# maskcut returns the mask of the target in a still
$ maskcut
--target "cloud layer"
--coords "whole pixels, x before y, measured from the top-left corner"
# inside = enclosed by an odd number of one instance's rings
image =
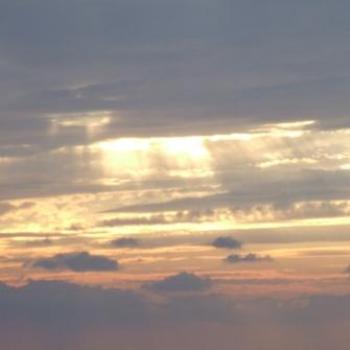
[[[90,350],[98,343],[108,350],[115,348],[116,341],[128,349],[162,349],[166,343],[171,350],[180,346],[184,349],[202,349],[203,345],[200,339],[210,346],[217,344],[228,350],[234,338],[237,346],[254,350],[261,349],[277,350],[282,347],[291,350],[296,347],[302,350],[312,348],[326,350],[331,344],[335,350],[345,350],[350,307],[349,296],[312,296],[289,301],[271,300],[236,301],[215,295],[199,296],[172,297],[163,302],[154,302],[134,292],[80,286],[63,282],[45,281],[32,281],[26,286],[15,288],[2,284],[0,288],[0,317],[2,344],[16,350],[43,350],[49,346],[55,350],[63,347],[70,350],[80,346]],[[16,324],[16,337],[11,330],[11,326]],[[192,339],[188,344],[187,339]]]

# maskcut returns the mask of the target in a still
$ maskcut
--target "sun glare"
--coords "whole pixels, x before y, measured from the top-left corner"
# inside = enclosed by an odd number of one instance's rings
[[[198,176],[210,176],[212,172],[210,154],[205,145],[205,139],[202,137],[178,137],[176,138],[124,138],[96,143],[91,146],[93,150],[101,153],[102,167],[112,175],[118,175],[127,174],[135,178],[140,178],[145,177],[159,173],[166,173],[170,176],[189,177],[195,174]]]

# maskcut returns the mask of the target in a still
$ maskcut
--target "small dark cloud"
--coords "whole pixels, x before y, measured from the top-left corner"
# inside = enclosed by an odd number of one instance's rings
[[[253,253],[250,253],[245,255],[233,254],[225,258],[225,261],[232,264],[243,263],[252,263],[267,262],[271,262],[272,258],[268,255],[261,256]]]
[[[114,240],[110,242],[111,246],[121,248],[129,248],[138,247],[140,243],[139,240],[132,238],[127,237],[123,237]]]
[[[92,255],[87,252],[79,252],[75,253],[59,254],[49,258],[43,258],[36,261],[31,265],[35,268],[41,268],[47,270],[61,270],[65,269],[77,272],[94,271],[114,271],[118,270],[119,266],[117,261],[111,259],[104,256],[96,255]]]
[[[212,246],[216,247],[214,248],[233,249],[240,249],[242,245],[243,244],[239,241],[231,237],[227,236],[217,237],[212,243]]]
[[[151,283],[145,285],[145,287],[159,292],[186,292],[201,291],[206,290],[210,288],[212,284],[211,280],[208,278],[203,278],[199,277],[194,274],[185,272],[180,273],[165,278],[165,279]]]

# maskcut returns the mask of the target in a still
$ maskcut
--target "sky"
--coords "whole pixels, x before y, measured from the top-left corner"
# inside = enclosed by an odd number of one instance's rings
[[[350,48],[349,0],[77,0],[0,0],[0,346],[12,350],[116,350],[200,350],[210,349],[265,350],[348,350],[350,318]]]

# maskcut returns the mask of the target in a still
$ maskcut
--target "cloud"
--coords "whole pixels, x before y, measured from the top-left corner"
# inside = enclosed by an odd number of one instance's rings
[[[164,323],[178,322],[180,317],[184,322],[203,321],[218,321],[232,319],[233,303],[229,303],[225,297],[192,295],[166,298],[165,303],[158,303],[145,297],[136,291],[84,286],[62,281],[42,281],[30,281],[27,285],[16,288],[0,283],[0,325],[17,321],[28,322],[28,324],[64,328],[67,332],[71,327],[73,331],[87,327],[113,327],[117,325],[124,328],[130,326],[142,326],[146,328],[149,323],[160,325]],[[181,291],[195,292],[199,286],[193,288],[193,277],[191,281],[186,283],[192,284],[191,288],[180,286]],[[202,288],[209,281],[202,280]],[[226,303],[226,308],[222,307]]]
[[[329,127],[348,126],[349,53],[346,49],[347,19],[344,15],[350,6],[342,0],[319,6],[313,1],[295,1],[293,6],[286,2],[271,1],[267,7],[254,0],[248,4],[242,0],[232,3],[220,0],[214,4],[201,0],[190,1],[153,0],[147,5],[141,0],[95,1],[74,0],[60,4],[30,0],[18,8],[9,0],[3,0],[0,5],[3,16],[0,27],[1,59],[0,71],[1,111],[0,141],[7,146],[1,151],[8,155],[24,155],[65,145],[85,143],[89,137],[79,121],[70,127],[61,128],[55,138],[48,135],[51,119],[66,120],[67,116],[80,114],[83,121],[85,113],[111,112],[111,123],[96,138],[127,136],[173,135],[214,132],[241,129],[269,122],[288,121],[313,117]],[[53,28],[49,33],[43,33],[41,28]],[[295,17],[289,18],[290,11],[296,11]],[[313,27],[309,25],[312,13]],[[39,69],[46,74],[37,75]]]
[[[125,237],[121,237],[123,238],[119,238],[112,241],[110,243],[113,247],[124,248],[131,248],[138,247],[140,243],[139,240],[133,238]]]
[[[211,243],[213,247],[217,248],[232,249],[240,249],[242,245],[243,244],[239,241],[231,237],[227,236],[223,236],[217,238]]]
[[[77,272],[96,271],[114,271],[118,270],[119,266],[117,261],[108,258],[103,256],[97,255],[92,255],[87,252],[78,252],[76,253],[58,254],[52,257],[39,259],[34,262],[32,266],[35,268],[39,268],[47,270],[55,270],[66,269]]]
[[[70,283],[57,281],[30,281],[27,285],[16,288],[0,283],[0,324],[1,344],[9,349],[20,350],[44,350],[49,348],[55,350],[63,349],[72,350],[78,348],[90,350],[100,347],[107,350],[114,350],[116,346],[131,349],[159,349],[163,348],[160,344],[156,345],[148,337],[163,336],[169,329],[173,333],[174,327],[185,325],[191,326],[196,323],[209,322],[229,322],[234,318],[233,303],[229,302],[223,298],[215,296],[205,297],[186,297],[170,298],[160,302],[145,297],[134,291],[82,286]],[[16,326],[15,333],[12,332],[14,323]],[[146,333],[146,341],[142,340]]]
[[[234,254],[230,255],[223,260],[231,264],[244,263],[254,263],[265,262],[269,262],[273,261],[271,257],[268,255],[262,256],[252,253],[251,253],[244,255]]]
[[[54,281],[30,281],[26,286],[15,288],[4,285],[0,286],[0,303],[2,310],[0,317],[0,321],[2,324],[12,319],[20,319],[34,325],[38,323],[43,325],[47,324],[54,327],[56,325],[66,328],[73,326],[82,327],[88,324],[97,326],[101,321],[127,325],[131,318],[134,325],[145,320],[146,305],[142,299],[142,297],[131,291],[123,291],[115,289],[105,290],[98,287],[86,287],[66,282]]]
[[[185,197],[164,202],[126,206],[115,209],[116,212],[137,212],[146,213],[163,211],[188,210],[195,208],[202,210],[221,208],[233,208],[233,211],[245,211],[254,209],[254,206],[260,207],[265,204],[271,204],[270,211],[281,211],[280,216],[285,211],[284,215],[298,218],[322,216],[329,215],[339,216],[345,210],[340,206],[327,204],[327,201],[344,201],[348,200],[350,193],[347,185],[350,180],[350,172],[338,168],[330,169],[298,168],[288,169],[259,169],[246,164],[243,172],[232,169],[232,162],[228,163],[226,159],[222,164],[217,164],[216,172],[227,191],[196,197]],[[299,204],[305,202],[301,208],[292,208],[292,204]],[[220,148],[225,149],[228,145],[218,146],[218,155],[220,155]],[[244,161],[239,159],[234,159],[233,163]],[[249,171],[252,176],[247,175],[245,171]],[[247,150],[249,157],[252,150]],[[306,202],[312,202],[309,206]]]
[[[80,348],[89,350],[96,349],[97,344],[107,350],[115,349],[116,345],[129,349],[165,349],[175,350],[179,348],[199,350],[206,346],[214,347],[219,345],[221,350],[231,349],[234,341],[236,347],[254,350],[262,349],[261,344],[266,344],[266,349],[277,350],[282,348],[287,350],[326,349],[346,350],[348,346],[348,334],[350,307],[350,295],[333,295],[305,296],[286,300],[278,298],[258,299],[245,298],[242,300],[216,295],[167,296],[160,301],[153,298],[147,298],[134,291],[82,286],[70,283],[57,281],[30,281],[27,285],[16,288],[0,283],[0,323],[1,343],[9,349],[20,350],[73,349]],[[17,326],[13,334],[13,325]]]
[[[181,223],[191,223],[195,222],[199,223],[206,220],[213,220],[214,216],[214,211],[210,210],[202,211],[191,210],[187,211],[178,211],[173,214],[164,214],[152,215],[147,217],[137,216],[131,216],[127,218],[115,218],[99,222],[99,225],[105,227],[125,226],[132,225],[165,225]],[[113,212],[113,210],[106,212]]]
[[[181,272],[181,273],[171,276],[165,278],[165,279],[151,283],[146,284],[145,287],[158,292],[191,292],[207,290],[211,287],[211,280],[207,278],[203,278],[199,277],[194,274],[185,272]]]

